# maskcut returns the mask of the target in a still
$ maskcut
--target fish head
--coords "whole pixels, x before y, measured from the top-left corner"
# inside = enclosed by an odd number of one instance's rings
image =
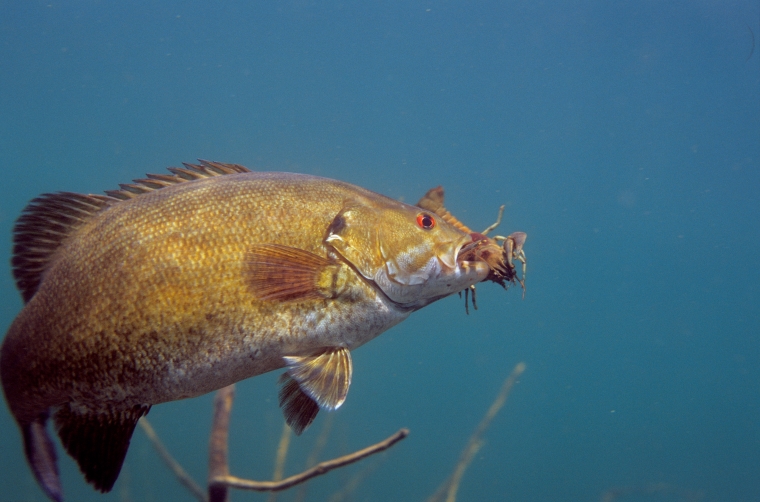
[[[359,204],[346,206],[334,219],[328,229],[325,241],[365,279],[372,282],[382,293],[398,307],[414,311],[436,300],[462,290],[485,279],[489,272],[489,265],[481,260],[466,260],[459,254],[463,247],[472,242],[471,236],[447,223],[433,213],[420,208],[395,201],[388,201],[384,204]]]

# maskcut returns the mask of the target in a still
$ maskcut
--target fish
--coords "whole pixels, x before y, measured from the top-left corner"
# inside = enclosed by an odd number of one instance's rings
[[[14,226],[12,271],[25,304],[9,328],[0,349],[0,378],[6,402],[20,429],[27,461],[40,487],[52,501],[64,499],[55,447],[46,427],[51,419],[65,451],[76,461],[87,482],[103,493],[111,490],[118,476],[137,422],[155,404],[202,395],[241,380],[285,367],[278,399],[286,421],[298,435],[310,425],[320,409],[335,410],[345,401],[352,378],[351,351],[407,318],[412,312],[494,276],[493,267],[477,253],[463,253],[476,239],[431,211],[344,182],[303,174],[253,171],[237,164],[201,161],[128,183],[100,195],[63,192],[44,194],[29,202]]]

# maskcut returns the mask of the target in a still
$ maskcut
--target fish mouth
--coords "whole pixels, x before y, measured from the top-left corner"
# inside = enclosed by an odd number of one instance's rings
[[[404,270],[401,264],[381,246],[380,251],[384,263],[369,280],[376,289],[392,304],[398,309],[406,311],[416,310],[433,302],[467,288],[486,279],[491,271],[489,264],[484,258],[483,251],[485,244],[499,252],[501,248],[488,238],[466,234],[448,241],[436,244],[431,255],[424,264],[420,263],[414,270]]]
[[[478,232],[471,232],[468,237],[468,242],[458,250],[457,259],[458,264],[478,262],[486,263],[490,271],[501,274],[506,273],[507,267],[504,256],[504,250],[497,242]]]
[[[414,311],[439,299],[443,298],[483,280],[488,274],[488,266],[482,261],[469,261],[467,254],[460,251],[473,241],[468,234],[461,238],[438,244],[428,261],[412,272],[402,270],[396,260],[383,256],[385,262],[371,279],[374,287],[392,304],[398,309],[405,311]]]
[[[455,270],[473,261],[474,255],[468,251],[476,243],[470,235],[464,235],[461,239],[447,243],[443,247],[442,252],[438,252],[438,259],[445,268],[449,270]]]
[[[469,263],[476,261],[475,257],[472,252],[479,242],[469,235],[464,238],[457,248],[455,256],[456,256],[455,261],[456,265],[460,266],[465,263]]]

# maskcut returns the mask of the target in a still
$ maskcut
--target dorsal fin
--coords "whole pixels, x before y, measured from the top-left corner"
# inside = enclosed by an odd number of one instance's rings
[[[472,233],[471,229],[462,223],[447,210],[444,206],[444,191],[442,185],[429,190],[418,202],[416,206],[433,212],[458,229],[466,233]]]
[[[32,200],[24,210],[14,226],[12,267],[15,280],[25,303],[29,301],[36,292],[43,275],[55,252],[65,238],[78,228],[94,214],[116,201],[108,196],[86,195],[68,192],[60,192],[51,194],[44,194]]]
[[[120,190],[109,190],[105,192],[108,196],[122,200],[130,199],[144,193],[160,189],[174,184],[216,176],[231,174],[250,172],[249,168],[236,164],[229,164],[209,161],[199,160],[199,164],[191,164],[183,163],[184,168],[172,167],[167,168],[173,174],[147,174],[147,178],[137,179],[131,184],[120,184]]]
[[[43,275],[57,250],[63,241],[92,216],[105,208],[122,200],[130,199],[142,194],[180,183],[229,174],[250,172],[250,170],[238,164],[230,164],[199,160],[199,164],[184,164],[185,168],[171,167],[167,169],[173,174],[148,174],[145,179],[137,179],[131,184],[120,184],[121,189],[106,191],[106,195],[89,195],[66,192],[44,194],[32,200],[24,210],[14,226],[12,269],[15,280],[25,303],[29,301],[37,291]]]

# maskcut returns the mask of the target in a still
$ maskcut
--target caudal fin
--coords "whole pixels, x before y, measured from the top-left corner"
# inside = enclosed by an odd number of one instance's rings
[[[36,420],[28,424],[21,426],[23,435],[26,458],[39,484],[48,497],[54,501],[61,502],[63,498],[58,468],[55,447],[46,430],[47,415],[42,415]]]
[[[94,411],[74,410],[67,404],[59,409],[54,418],[60,439],[68,452],[77,462],[87,481],[101,492],[107,492],[111,490],[119,474],[129,446],[131,437],[138,420],[149,411],[150,405],[141,405],[125,410]]]

